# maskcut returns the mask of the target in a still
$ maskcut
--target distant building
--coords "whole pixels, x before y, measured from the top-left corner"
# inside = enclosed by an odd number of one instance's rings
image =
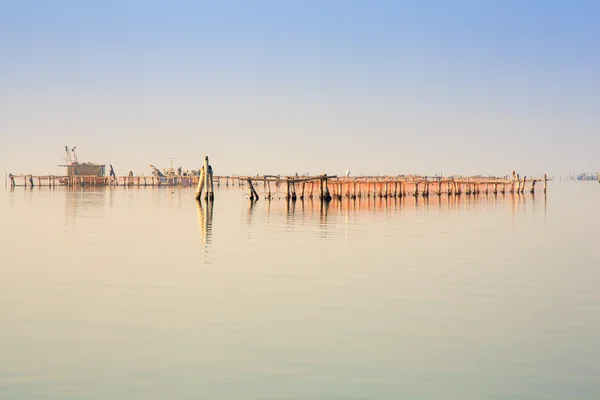
[[[598,173],[582,173],[575,178],[578,180],[599,180],[600,178],[600,174]]]
[[[105,165],[97,164],[88,162],[84,163],[79,163],[78,158],[75,152],[75,146],[71,149],[67,146],[65,146],[65,150],[66,156],[65,160],[67,165],[60,165],[67,168],[67,176],[104,176],[105,172]]]
[[[67,176],[105,176],[105,165],[96,164],[92,163],[74,163],[67,165]]]

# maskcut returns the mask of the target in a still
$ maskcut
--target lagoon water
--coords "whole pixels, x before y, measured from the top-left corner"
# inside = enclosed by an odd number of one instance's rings
[[[241,189],[219,187],[213,207],[193,201],[193,189],[142,188],[78,189],[21,188],[0,190],[0,399],[143,399],[310,400],[374,399],[599,399],[600,391],[600,184],[593,182],[550,183],[548,195],[453,197],[379,200],[333,201],[325,208],[317,201],[258,200],[252,207]]]

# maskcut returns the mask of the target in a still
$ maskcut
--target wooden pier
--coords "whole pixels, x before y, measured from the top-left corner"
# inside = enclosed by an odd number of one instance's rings
[[[46,175],[42,176],[6,174],[5,184],[11,187],[55,187],[59,186],[74,187],[114,186],[159,187],[190,187],[197,186],[196,199],[200,199],[203,192],[205,199],[214,200],[214,186],[237,186],[247,190],[248,196],[251,200],[283,198],[289,200],[316,198],[326,201],[347,198],[391,198],[409,196],[422,197],[446,195],[450,196],[511,193],[516,194],[546,192],[549,179],[546,174],[541,177],[531,177],[521,176],[513,172],[513,176],[495,177],[475,176],[471,177],[388,176],[339,177],[334,175],[298,176],[261,175],[253,176],[213,176],[211,167],[208,163],[207,156],[199,175],[151,176],[134,176],[132,172],[126,176],[68,176]]]
[[[190,187],[198,183],[199,176],[168,176],[164,177],[148,176],[135,176],[131,175],[123,176],[69,176],[47,175],[16,175],[8,174],[6,177],[6,184],[11,187],[55,187],[59,186],[76,187],[103,186],[136,186],[140,187],[149,186],[170,186],[168,187],[181,186]]]
[[[547,183],[550,179],[545,175],[539,178],[533,178],[521,177],[515,174],[512,179],[508,177],[452,177],[448,178],[420,176],[346,177],[329,176],[324,174],[319,176],[301,177],[294,176],[280,177],[270,175],[238,177],[220,177],[227,186],[236,184],[241,187],[247,186],[248,196],[251,200],[258,200],[260,196],[256,189],[262,187],[262,194],[265,199],[282,198],[290,200],[309,198],[317,198],[328,201],[334,199],[370,197],[391,198],[409,196],[417,196],[427,197],[431,195],[457,195],[500,194],[511,193],[522,194],[527,192],[533,194],[540,191],[546,194],[547,188]]]

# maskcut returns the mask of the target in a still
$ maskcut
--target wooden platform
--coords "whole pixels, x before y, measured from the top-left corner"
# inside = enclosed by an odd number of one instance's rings
[[[531,178],[516,176],[512,179],[508,177],[439,177],[413,176],[341,177],[324,175],[304,177],[292,176],[284,177],[268,176],[260,176],[233,177],[219,177],[225,180],[226,187],[230,184],[248,187],[248,196],[256,201],[260,197],[255,187],[263,188],[263,197],[269,199],[276,197],[282,197],[291,200],[316,197],[327,200],[338,198],[376,197],[385,198],[389,197],[443,195],[467,195],[485,193],[534,193],[539,190],[546,194],[548,179],[546,175],[539,178]]]
[[[483,177],[479,176],[469,177],[388,176],[339,177],[324,175],[314,176],[278,176],[272,175],[250,176],[213,176],[216,186],[247,188],[252,199],[257,200],[261,197],[268,199],[279,197],[289,199],[318,198],[328,200],[336,198],[378,197],[382,198],[407,196],[452,195],[488,193],[534,193],[538,191],[546,193],[548,179],[546,175],[537,178],[527,177]],[[189,187],[197,185],[201,176],[171,176],[167,177],[145,176],[106,176],[6,175],[6,184],[12,187],[48,187],[65,186],[72,187],[105,186],[126,186],[149,187],[163,186],[174,187]]]
[[[47,175],[43,176],[27,175],[7,175],[6,184],[13,187],[24,187],[44,186],[48,187],[63,186],[71,186],[75,187],[82,186],[177,186],[184,186],[189,187],[197,184],[199,176],[170,176],[166,177],[144,176],[118,176],[114,177],[100,176],[63,176]]]

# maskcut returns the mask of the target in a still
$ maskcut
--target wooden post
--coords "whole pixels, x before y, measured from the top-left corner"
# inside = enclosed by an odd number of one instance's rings
[[[532,182],[532,183],[530,191],[531,194],[534,194],[535,190],[536,179],[535,181],[535,178]]]
[[[201,200],[201,197],[205,183],[205,171],[203,166],[200,171],[200,177],[199,179],[195,197],[197,201],[198,200]],[[154,176],[153,178],[153,186],[154,184]]]
[[[203,167],[204,173],[204,182],[205,198],[207,201],[210,197],[209,192],[209,181],[210,177],[209,176],[209,169],[208,171],[209,163],[208,156],[205,156]]]
[[[415,187],[413,195],[416,197],[419,195],[419,182],[417,181],[415,181],[414,185]]]
[[[325,179],[321,178],[319,180],[319,197],[320,199],[324,199],[324,180]]]
[[[547,174],[544,174],[544,183],[543,190],[544,194],[546,193],[547,185]]]
[[[286,178],[286,197],[285,195],[286,200],[289,200],[291,197],[291,191],[290,182],[289,178]]]
[[[523,179],[521,189],[521,193],[524,193],[526,182],[526,176],[524,176]]]
[[[323,191],[324,195],[324,199],[329,202],[332,198],[328,188],[328,181],[327,176],[325,173],[323,182],[324,186]]]
[[[204,180],[205,196],[204,196],[206,200],[214,200],[214,195],[213,178],[212,169],[210,165],[208,156],[205,156],[203,168],[204,170]]]
[[[209,164],[209,170],[208,168],[209,174],[209,180],[210,196],[210,200],[214,200],[214,184],[212,167]],[[257,201],[258,199],[258,194],[257,196]]]
[[[255,201],[259,200],[259,197],[254,187],[251,179],[248,179],[247,182],[248,183],[249,197],[251,201]]]

